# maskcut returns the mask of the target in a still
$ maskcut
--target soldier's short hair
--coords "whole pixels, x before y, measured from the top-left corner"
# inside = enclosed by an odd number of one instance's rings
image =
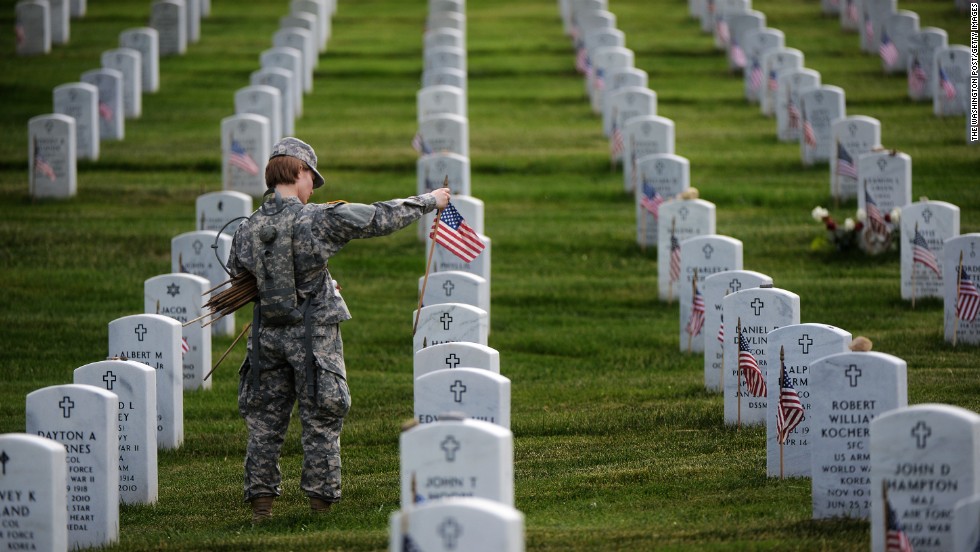
[[[308,168],[306,163],[294,157],[286,156],[279,156],[271,158],[268,162],[265,173],[265,179],[268,188],[273,188],[280,184],[294,184],[299,177],[301,171]]]

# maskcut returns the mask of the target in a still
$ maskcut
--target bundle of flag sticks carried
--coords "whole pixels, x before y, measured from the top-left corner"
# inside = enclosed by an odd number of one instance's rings
[[[257,279],[251,273],[244,271],[204,293],[206,294],[230,284],[227,288],[213,294],[204,305],[207,312],[200,317],[187,323],[203,319],[210,318],[201,325],[206,326],[258,299]]]

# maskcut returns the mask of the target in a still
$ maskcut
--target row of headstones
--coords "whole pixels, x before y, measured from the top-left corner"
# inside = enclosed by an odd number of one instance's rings
[[[234,95],[234,115],[222,119],[220,123],[222,162],[222,189],[241,192],[253,197],[261,197],[267,188],[265,184],[265,167],[273,146],[283,137],[295,135],[295,120],[302,116],[304,94],[312,93],[314,70],[319,65],[319,54],[325,51],[332,32],[332,18],[336,11],[336,0],[291,0],[289,14],[280,18],[280,27],[272,36],[272,47],[259,53],[260,68],[250,74],[250,85],[237,90]]]
[[[428,238],[436,214],[425,215],[418,224],[419,238],[426,242],[426,253],[432,260],[433,272],[419,279],[420,307],[414,314],[413,361],[414,417],[410,428],[403,432],[400,441],[401,509],[391,514],[389,550],[524,550],[524,517],[514,506],[513,436],[510,430],[510,380],[500,374],[498,351],[488,347],[490,296],[490,240],[483,233],[483,203],[471,195],[466,89],[465,5],[462,0],[429,0],[423,52],[423,85],[416,96],[419,128],[412,145],[420,155],[417,164],[417,193],[423,193],[445,185],[453,191],[452,205],[484,244],[484,250],[468,261]]]
[[[183,441],[183,392],[210,388],[211,326],[190,322],[204,314],[211,280],[186,271],[204,265],[214,270],[219,261],[206,243],[212,242],[229,220],[251,211],[252,198],[237,192],[216,192],[199,196],[196,205],[200,227],[218,229],[177,236],[172,243],[174,272],[150,278],[144,282],[144,309],[146,313],[120,318],[109,323],[109,360],[92,363],[75,370],[74,384],[48,387],[27,395],[27,435],[18,435],[0,454],[0,460],[12,462],[11,480],[19,485],[4,496],[10,507],[0,510],[6,531],[0,532],[0,543],[15,547],[56,550],[109,544],[118,540],[118,503],[156,503],[158,494],[157,449],[177,449]],[[59,454],[34,463],[32,454],[61,449]],[[20,472],[12,460],[21,460]]]
[[[159,57],[185,54],[188,43],[200,40],[200,18],[210,13],[210,2],[203,0],[156,0],[151,5],[150,26],[123,30],[119,36],[119,48],[104,51],[101,56],[102,67],[81,74],[80,81],[58,85],[53,92],[53,114],[35,116],[28,121],[29,192],[33,198],[51,197],[60,198],[73,197],[77,192],[77,159],[99,159],[101,141],[124,140],[126,119],[138,119],[142,113],[142,93],[156,93],[159,89]],[[57,9],[47,6],[49,0],[27,0],[17,4],[18,22],[27,28],[46,22]]]
[[[695,282],[697,277],[697,267],[692,267],[682,262],[681,258],[683,249],[678,246],[676,235],[676,219],[681,218],[685,223],[689,223],[694,228],[693,232],[706,231],[713,234],[714,206],[701,200],[680,200],[661,203],[664,199],[648,193],[642,196],[638,193],[638,210],[642,206],[655,213],[655,207],[667,210],[661,212],[667,215],[660,220],[660,235],[666,238],[668,230],[672,229],[675,231],[670,233],[672,244],[660,243],[660,262],[661,272],[673,271],[671,265],[675,263],[677,272],[687,274],[688,282]],[[742,388],[741,381],[737,379],[739,375],[738,362],[738,343],[737,339],[732,339],[728,347],[732,349],[726,357],[734,360],[735,366],[727,366],[722,369],[720,360],[726,358],[723,353],[710,354],[705,347],[706,369],[706,384],[709,388],[713,385],[721,386],[711,380],[717,380],[722,373],[732,374],[729,378],[730,385],[725,387],[726,391],[725,409],[726,413],[726,422],[730,423],[734,421],[739,424],[741,420],[741,396],[750,396],[746,389]],[[763,324],[753,323],[748,319],[747,332],[742,333],[747,336],[746,343],[767,343],[767,335],[751,335],[751,333],[759,333],[760,328],[764,334],[768,328],[781,328],[782,339],[794,340],[801,345],[807,344],[802,349],[808,351],[815,342],[808,332],[799,337],[795,337],[800,331],[809,332],[817,336],[820,330],[830,331],[831,335],[839,334],[846,334],[847,341],[842,341],[840,335],[838,341],[843,344],[850,340],[850,334],[838,329],[815,324],[799,325],[798,314],[795,321],[780,321],[770,326]],[[754,277],[760,280],[754,285],[767,285],[771,287],[771,279],[766,276],[744,271],[732,271],[722,266],[700,266],[703,275],[706,270],[710,275],[714,270],[714,275],[709,277],[705,284],[706,288],[711,281],[712,287],[717,287],[723,289],[727,288],[727,293],[741,289],[743,285],[742,280],[748,280],[746,284],[751,282]],[[672,182],[678,194],[690,185],[685,181],[686,171],[686,166],[682,164],[676,164],[673,168],[667,159],[659,158],[655,155],[648,158],[640,158],[657,164],[653,167],[660,167],[660,172],[655,169],[651,172],[659,175],[672,174],[673,178],[662,182],[666,193]],[[684,349],[685,337],[686,332],[688,351],[692,346],[690,333],[691,325],[690,320],[692,311],[697,303],[693,297],[702,295],[695,284],[689,288],[683,287],[681,293],[685,289],[689,289],[688,298],[681,298],[681,348]],[[712,236],[705,236],[708,238],[705,243],[690,243],[686,249],[690,251],[696,251],[703,255],[705,264],[716,264],[710,261],[714,254],[716,263],[724,256],[725,246],[738,241],[725,237],[720,237],[723,241],[712,245]],[[774,443],[778,440],[776,423],[778,402],[773,403],[770,408],[766,401],[753,397],[752,401],[747,401],[748,413],[755,409],[761,409],[763,415],[768,414],[769,424],[770,443]],[[724,338],[724,334],[718,331],[721,321],[721,315],[722,305],[714,304],[714,331],[707,330],[702,334],[699,328],[697,336],[705,340],[704,336],[717,334],[719,348],[727,343]],[[770,447],[768,462],[770,474],[774,470],[773,465],[782,466],[782,448]],[[661,296],[665,293],[670,297],[671,291],[671,283],[679,279],[679,273],[672,279],[661,277]],[[808,451],[806,438],[795,438],[788,441],[790,445]],[[701,320],[698,327],[701,328],[705,322],[704,304],[712,305],[706,297],[698,297],[701,301]],[[643,246],[647,232],[645,226],[647,221],[638,223],[638,235]],[[773,371],[770,375],[770,387],[779,386],[781,375]],[[752,298],[752,303],[746,303],[753,306],[753,313],[759,315],[764,302],[756,302],[757,298]],[[807,367],[798,363],[788,370],[791,373],[806,373]],[[852,515],[848,513],[833,512],[828,515],[821,514],[815,506],[815,517],[831,517],[835,515]],[[808,474],[810,469],[808,458],[801,462],[799,459],[791,460],[796,466],[805,466]],[[971,527],[976,516],[972,516],[962,523],[963,528]],[[810,429],[807,425],[802,428],[794,429],[794,433],[809,433]],[[782,315],[792,311],[792,309],[787,309],[784,303],[779,305]],[[741,320],[737,313],[729,312],[729,319],[735,317],[741,327]],[[826,493],[842,492],[847,493],[852,489],[831,489]],[[685,310],[683,305],[692,305],[692,309],[687,311],[688,320],[684,320]],[[955,312],[955,301],[947,301],[947,317],[951,304]],[[807,388],[800,393],[808,399],[811,393]],[[644,174],[640,181],[647,187],[648,177]],[[935,537],[930,536],[926,538],[916,537],[918,543]],[[776,341],[780,336],[769,336],[769,341]],[[872,496],[869,492],[861,490],[861,495]],[[652,210],[649,206],[651,202],[658,199]],[[818,494],[816,481],[814,487],[814,497]],[[766,360],[761,360],[760,365],[765,368]],[[738,245],[739,266],[740,264],[740,242]],[[669,257],[678,256],[672,264]],[[587,61],[584,63],[586,71],[590,68]],[[663,282],[667,282],[667,290],[663,289]],[[802,378],[804,384],[808,381],[806,376]],[[665,171],[669,168],[673,169],[670,174]],[[670,227],[664,222],[671,220]],[[796,307],[798,311],[798,298],[796,298]],[[793,377],[791,381],[796,382],[798,378]],[[582,60],[582,54],[580,49],[579,59]],[[586,61],[588,58],[588,49],[586,49]],[[719,294],[719,303],[721,298],[725,294]],[[742,299],[748,300],[750,298],[742,296]],[[731,387],[734,391],[729,391],[727,387]],[[759,348],[753,351],[758,354]],[[950,512],[946,511],[947,519]],[[735,383],[730,382],[735,377]],[[703,216],[696,216],[699,212]],[[761,410],[756,410],[757,415]],[[667,197],[673,197],[673,193]],[[808,401],[806,408],[810,406]],[[831,393],[829,396],[836,396]],[[718,264],[723,265],[723,261]],[[842,348],[846,350],[846,345]],[[732,301],[736,300],[733,296]]]

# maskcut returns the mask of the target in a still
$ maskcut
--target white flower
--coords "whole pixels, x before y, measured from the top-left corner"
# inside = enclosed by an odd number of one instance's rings
[[[855,227],[855,220],[849,217],[847,218],[846,218],[844,223],[844,227],[846,231],[853,231]]]
[[[820,222],[829,215],[829,211],[821,206],[817,206],[812,210],[811,215],[816,221]]]
[[[900,221],[901,213],[901,208],[895,207],[890,213],[890,221],[892,224],[896,224]]]
[[[863,209],[858,209],[856,215],[857,220],[862,221],[860,222],[865,222],[867,218],[867,214],[865,210]]]

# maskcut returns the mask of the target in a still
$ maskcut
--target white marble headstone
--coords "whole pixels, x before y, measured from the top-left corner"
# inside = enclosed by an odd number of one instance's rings
[[[188,41],[187,30],[187,7],[184,0],[154,0],[151,7],[150,27],[157,30],[159,39],[159,55],[163,57],[175,55],[182,55],[186,53]]]
[[[295,104],[295,86],[293,74],[285,69],[271,68],[264,68],[250,73],[250,85],[265,85],[270,86],[278,90],[280,94],[280,107],[281,111],[280,124],[280,131],[283,136],[293,136],[295,132],[295,120],[297,116]]]
[[[475,368],[487,370],[496,374],[500,374],[499,359],[499,354],[496,350],[482,344],[467,342],[455,342],[433,345],[416,351],[414,355],[413,372],[413,379],[437,370],[463,368]]]
[[[260,69],[282,69],[288,71],[293,77],[293,99],[295,111],[294,115],[298,118],[302,115],[303,94],[311,92],[308,88],[311,84],[307,82],[304,70],[304,55],[302,51],[292,47],[280,46],[267,49],[260,53],[259,57]]]
[[[48,54],[51,50],[52,36],[50,13],[50,4],[43,0],[24,0],[17,2],[15,8],[15,17],[14,34],[17,56],[28,56]]]
[[[432,48],[441,47],[453,47],[465,50],[466,46],[465,38],[463,32],[455,29],[443,28],[434,28],[426,31],[423,36],[423,48],[427,50]]]
[[[846,116],[845,99],[845,94],[842,88],[830,85],[822,85],[802,92],[799,97],[801,117],[800,148],[802,162],[806,166],[829,161],[833,145],[831,135],[831,126],[833,121]]]
[[[70,549],[110,545],[119,540],[119,475],[118,448],[119,439],[118,420],[118,396],[111,392],[89,385],[66,384],[46,387],[29,393],[26,398],[26,433],[55,440],[63,444],[67,453],[67,524]]]
[[[810,364],[810,411],[812,502],[813,520],[839,517],[868,518],[875,489],[871,487],[870,470],[871,463],[870,424],[874,418],[893,409],[907,406],[907,367],[904,360],[880,352],[846,352],[821,358]]]
[[[860,212],[867,213],[869,206],[869,200],[874,203],[885,222],[886,232],[875,230],[868,220],[864,220],[864,226],[859,235],[859,247],[870,252],[880,252],[886,249],[891,242],[891,230],[897,225],[891,219],[892,210],[900,209],[912,201],[912,166],[911,157],[904,153],[892,151],[878,150],[861,155],[858,159],[858,174],[857,203]]]
[[[801,136],[802,118],[800,103],[800,94],[810,88],[821,86],[821,74],[811,69],[801,68],[803,69],[786,69],[777,76],[777,87],[775,103],[775,111],[777,127],[777,139],[782,142],[798,142]]]
[[[310,32],[313,40],[313,44],[319,54],[325,51],[325,43],[320,35],[322,31],[318,19],[317,15],[307,12],[298,12],[294,10],[290,14],[280,17],[280,28],[288,28],[293,27],[302,29]]]
[[[958,236],[960,232],[960,209],[954,205],[946,202],[923,200],[902,207],[900,253],[901,295],[903,299],[931,297],[943,298],[943,289],[944,243],[947,239]],[[922,239],[916,255],[916,230]]]
[[[147,93],[156,93],[159,89],[159,34],[156,29],[149,27],[141,27],[124,30],[120,33],[119,42],[120,47],[130,48],[139,51],[141,55],[141,75],[140,79],[142,92]]]
[[[230,277],[224,268],[230,254],[232,237],[226,234],[219,234],[215,231],[204,230],[189,232],[177,235],[171,241],[171,272],[193,274],[209,280],[212,288],[227,281]],[[231,313],[210,325],[214,335],[233,335],[235,331],[235,314]]]
[[[767,463],[767,475],[771,477],[811,477],[812,430],[810,416],[811,404],[810,365],[815,361],[828,355],[848,352],[852,337],[851,333],[830,325],[806,323],[781,327],[770,332],[767,339],[766,364],[770,368],[767,375],[767,386],[770,391],[766,421]],[[782,392],[780,377],[780,353],[784,354],[782,364],[791,387],[796,392],[805,417],[788,434],[785,442],[780,446],[777,429],[777,412],[780,407]]]
[[[421,376],[414,381],[414,417],[421,425],[442,420],[441,416],[448,412],[459,412],[472,419],[492,423],[510,429],[511,395],[511,383],[508,378],[486,370],[475,368],[459,368],[437,370]]]
[[[291,13],[296,14],[302,14],[307,13],[314,16],[318,25],[317,38],[317,47],[320,52],[325,51],[331,34],[331,16],[330,3],[325,0],[292,0],[290,7]]]
[[[724,363],[724,419],[726,424],[766,425],[769,398],[779,391],[767,387],[765,396],[755,396],[749,391],[745,372],[739,368],[739,328],[764,378],[768,383],[771,372],[778,372],[779,366],[770,364],[772,345],[768,341],[769,332],[783,327],[800,324],[800,297],[794,293],[780,288],[756,287],[732,293],[722,298],[723,314],[726,323],[723,349]]]
[[[931,99],[937,84],[935,77],[938,73],[934,66],[936,52],[948,47],[948,35],[944,29],[933,27],[924,27],[909,37],[909,46],[907,72],[909,98],[915,101],[923,101]]]
[[[727,44],[722,43],[722,47],[727,51],[728,70],[734,73],[742,72],[747,66],[748,58],[744,45],[745,34],[750,31],[766,28],[766,17],[763,12],[756,10],[747,10],[743,12],[738,12],[731,15],[725,14],[724,20],[727,24],[727,31],[729,40]],[[725,38],[716,31],[716,46],[719,36]]]
[[[422,306],[430,306],[448,303],[460,303],[476,307],[487,313],[487,319],[488,329],[490,325],[490,294],[489,283],[484,278],[467,272],[457,271],[446,271],[444,272],[430,272],[427,279],[423,276],[419,278],[419,287],[420,293],[424,282],[425,286],[425,292],[422,298]]]
[[[630,66],[618,66],[610,69],[605,75],[600,110],[596,113],[601,115],[607,113],[609,109],[609,102],[612,94],[621,89],[627,87],[633,87],[648,88],[649,78],[646,71]],[[608,137],[608,133],[603,134]]]
[[[616,129],[623,131],[627,120],[642,116],[657,116],[657,96],[655,92],[645,87],[623,87],[610,95],[608,103],[608,110],[604,115],[603,123],[605,129],[611,137]]]
[[[21,433],[0,434],[0,456],[3,460],[3,469],[0,473],[0,486],[4,491],[0,497],[0,549],[11,550],[68,551],[67,522],[67,455],[65,446],[60,442],[47,438]]]
[[[841,5],[839,13],[839,23],[842,30],[850,32],[854,32],[858,31],[860,18],[860,3],[864,0],[838,0]]]
[[[223,191],[206,193],[198,196],[195,201],[196,223],[196,230],[209,230],[233,236],[239,225],[245,220],[240,217],[247,217],[253,212],[253,198],[244,193],[227,190]]]
[[[91,84],[77,82],[59,85],[53,89],[53,97],[54,113],[62,114],[71,117],[75,120],[77,158],[82,159],[98,160],[100,152],[100,146],[98,112],[98,90]]]
[[[99,135],[101,140],[124,140],[124,132],[123,76],[121,72],[113,69],[104,68],[85,72],[81,75],[80,80],[95,86],[98,90]]]
[[[204,320],[182,325],[205,314],[204,304],[211,295],[204,293],[212,287],[209,280],[200,276],[184,273],[171,273],[150,278],[144,281],[144,311],[149,314],[160,314],[174,319],[182,324],[181,349],[183,389],[187,390],[210,389],[212,385],[212,380],[203,378],[211,371],[212,355],[211,325],[203,326]]]
[[[658,209],[658,217],[655,222],[656,228],[658,295],[660,300],[671,302],[679,296],[682,279],[680,249],[681,243],[690,238],[715,234],[716,222],[716,208],[713,203],[699,199],[684,200],[680,199],[667,199]]]
[[[447,68],[456,69],[466,73],[467,71],[467,54],[465,50],[461,48],[447,47],[434,47],[423,52],[423,68],[427,70],[432,70],[442,68]]]
[[[909,37],[913,34],[919,32],[919,16],[914,12],[907,10],[899,10],[887,16],[882,27],[879,42],[879,54],[882,60],[882,69],[886,74],[899,73],[905,73],[908,61]]]
[[[88,364],[74,370],[74,383],[94,386],[115,394],[118,398],[118,468],[119,472],[118,491],[121,502],[129,504],[155,504],[158,498],[158,459],[156,433],[156,373],[149,365],[135,361],[107,360]]]
[[[971,52],[966,46],[954,45],[946,48],[936,49],[933,64],[934,71],[933,80],[935,87],[933,94],[933,113],[939,117],[967,115],[970,95],[971,77],[970,65],[971,59]]]
[[[422,87],[438,85],[448,85],[467,90],[467,74],[461,70],[442,67],[443,68],[427,69],[423,70],[421,81]]]
[[[441,245],[435,245],[435,250],[432,254],[432,271],[446,271],[457,270],[471,273],[480,276],[492,284],[491,275],[491,259],[492,243],[490,237],[477,233],[485,247],[473,261],[467,262],[446,248]],[[429,248],[433,247],[433,243],[430,238],[426,243],[426,255],[429,255]],[[457,198],[454,198],[454,205]]]
[[[234,96],[235,114],[242,114],[249,113],[267,118],[269,122],[269,131],[270,148],[283,137],[282,130],[282,120],[283,112],[281,104],[281,94],[279,89],[266,85],[251,85],[238,89]]]
[[[831,196],[841,200],[857,198],[858,182],[857,170],[859,157],[881,146],[881,123],[876,119],[861,115],[854,115],[834,120],[831,126],[832,142],[829,161],[830,165],[830,186]]]
[[[967,318],[976,311],[977,301],[968,290],[980,289],[980,233],[969,233],[947,239],[943,244],[943,257],[944,334],[946,342],[974,345],[980,344],[980,313],[971,320]],[[962,272],[970,279],[961,281],[957,274],[962,263]],[[957,308],[957,304],[962,304],[962,309]]]
[[[621,46],[600,46],[589,52],[590,68],[586,74],[585,87],[590,99],[590,105],[594,113],[599,113],[607,103],[606,96],[606,79],[611,72],[625,67],[634,67],[635,54],[631,49]]]
[[[459,115],[441,114],[422,118],[419,122],[419,134],[432,152],[446,152],[458,154],[469,158],[469,128],[468,119]]]
[[[430,306],[423,306],[420,313],[413,311],[412,322],[414,326],[417,313],[418,322],[415,334],[413,338],[413,351],[417,351],[426,347],[443,343],[464,341],[486,345],[489,331],[488,319],[486,311],[473,306],[460,303],[444,303]]]
[[[639,175],[634,174],[637,168],[638,160],[648,155],[657,154],[673,154],[675,150],[675,125],[671,119],[654,115],[644,115],[635,117],[625,120],[624,125],[621,129],[624,147],[622,155],[623,161],[623,170],[624,190],[629,193],[635,191],[639,181]]]
[[[225,190],[241,192],[256,198],[261,198],[267,189],[265,178],[265,169],[271,152],[270,127],[269,120],[263,116],[249,113],[241,113],[221,119],[222,172],[223,186]]]
[[[953,545],[951,549],[957,552],[973,552],[980,544],[980,493],[972,497],[959,500],[953,510],[952,528],[953,538]]]
[[[125,118],[133,119],[140,118],[142,111],[142,82],[141,53],[134,49],[122,47],[104,51],[101,56],[102,67],[119,71],[122,76],[122,101]]]
[[[201,0],[184,0],[186,7],[186,15],[185,20],[187,27],[187,41],[189,45],[198,43],[200,40],[201,28],[200,30],[201,15],[200,11],[201,5]]]
[[[400,434],[401,507],[405,509],[415,505],[453,497],[477,497],[496,501],[509,506],[514,505],[514,477],[513,436],[510,430],[493,423],[462,418],[458,420],[444,415],[440,421],[418,425]]]
[[[709,275],[704,280],[701,286],[705,304],[705,319],[703,332],[704,350],[704,370],[705,386],[708,391],[723,392],[725,329],[722,300],[730,293],[763,285],[772,285],[772,278],[759,272],[744,270],[730,270]],[[733,332],[734,326],[727,330]]]
[[[953,550],[952,517],[957,501],[980,494],[980,415],[964,408],[943,404],[920,404],[884,413],[870,423],[871,487],[874,498],[871,513],[871,527],[885,526],[885,493],[914,550],[921,552]],[[885,544],[883,532],[872,530],[872,548],[882,550]]]
[[[420,505],[407,510],[391,513],[389,552],[403,552],[407,550],[422,550],[436,552],[451,552],[464,550],[468,552],[524,552],[524,515],[514,508],[497,502],[479,498],[451,498]]]
[[[701,336],[693,336],[688,347],[688,334],[686,330],[690,319],[694,294],[693,284],[695,273],[697,277],[697,288],[701,289],[704,279],[712,274],[730,270],[742,270],[743,250],[741,241],[727,236],[712,234],[693,236],[680,242],[680,268],[678,281],[674,283],[671,292],[677,294],[679,307],[679,351],[703,353],[704,341],[704,334],[702,329]]]
[[[669,153],[647,155],[639,158],[634,169],[636,177],[636,185],[633,191],[635,202],[637,241],[641,248],[649,246],[660,247],[660,225],[661,209],[664,204],[690,188],[690,162],[686,158]],[[714,233],[714,215],[704,214],[710,218],[710,227],[699,223],[709,219],[697,219],[696,207],[684,210],[678,205],[664,213],[668,220],[681,219],[681,227],[687,227],[687,232],[683,229],[674,231],[679,240],[695,235],[699,224],[704,233]],[[688,222],[687,218],[693,214],[695,218]]]
[[[761,65],[765,81],[759,95],[760,111],[763,115],[770,116],[775,115],[779,75],[786,70],[802,69],[804,62],[804,55],[800,50],[793,48],[780,47],[768,50],[761,55]]]
[[[446,152],[434,152],[428,155],[420,156],[416,162],[417,176],[417,194],[423,194],[438,188],[442,187],[448,176],[448,186],[453,195],[471,195],[470,166],[469,158],[458,154]],[[420,232],[420,238],[424,236]]]
[[[70,40],[70,11],[69,0],[47,0],[50,7],[51,29],[51,40],[52,44],[68,44]]]
[[[109,358],[117,358],[135,361],[148,365],[156,371],[157,412],[156,417],[156,445],[162,449],[176,449],[183,443],[183,393],[180,355],[181,323],[171,318],[155,314],[127,315],[108,324],[108,340]]]
[[[426,117],[444,114],[458,115],[463,117],[467,116],[466,96],[461,88],[445,85],[438,85],[422,88],[416,93],[417,117],[419,121]]]
[[[295,107],[295,112],[297,117],[301,116],[303,112],[302,92],[312,92],[312,80],[314,69],[318,64],[318,48],[311,32],[300,28],[292,27],[290,28],[282,28],[274,33],[272,43],[273,47],[284,47],[293,48],[301,52],[302,63],[300,83],[302,83],[300,97]]]
[[[72,117],[60,114],[49,114],[32,117],[28,122],[29,141],[28,145],[29,181],[29,192],[32,198],[67,198],[75,196],[77,192],[77,167],[76,122]]]
[[[896,12],[897,0],[862,0],[859,25],[860,45],[862,51],[873,54],[877,53],[880,43],[882,28],[888,17]]]

